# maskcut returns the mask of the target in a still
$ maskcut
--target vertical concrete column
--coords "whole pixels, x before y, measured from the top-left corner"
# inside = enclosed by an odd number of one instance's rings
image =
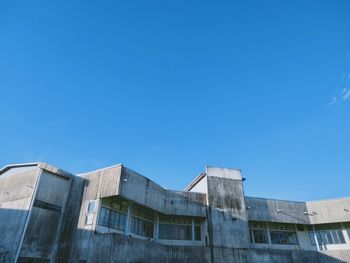
[[[212,167],[206,166],[207,187],[208,191],[207,196],[208,200],[208,204],[212,209],[210,216],[211,216],[211,227],[210,231],[213,236],[213,245],[236,248],[251,248],[248,223],[243,186],[243,179],[241,175],[241,171],[237,169],[222,168],[216,167]],[[229,235],[225,234],[227,233],[232,233]]]
[[[154,224],[153,239],[156,241],[158,241],[159,231],[159,216],[157,212],[156,211],[155,216]]]

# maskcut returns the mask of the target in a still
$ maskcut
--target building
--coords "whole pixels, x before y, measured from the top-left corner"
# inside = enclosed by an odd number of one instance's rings
[[[121,165],[117,165],[88,173],[75,175],[44,163],[31,163],[6,166],[0,170],[0,263],[25,262],[77,262],[81,263],[100,262],[206,262],[210,263],[227,262],[350,262],[350,198],[310,202],[297,202],[250,197],[244,196],[243,181],[240,170],[214,167],[208,167],[182,191],[167,190],[145,177]]]

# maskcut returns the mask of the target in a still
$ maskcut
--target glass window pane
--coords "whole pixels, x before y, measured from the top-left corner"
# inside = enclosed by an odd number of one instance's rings
[[[201,239],[201,227],[198,225],[196,225],[195,228],[195,240],[200,241]]]
[[[338,235],[337,230],[332,230],[330,231],[329,231],[332,237],[334,245],[335,244],[340,244],[340,240]]]
[[[334,244],[333,237],[332,239],[331,231],[325,231],[325,233],[327,240],[328,244]]]
[[[345,242],[345,240],[342,230],[337,230],[338,238],[339,238],[339,242],[340,244],[344,244]]]
[[[95,209],[96,201],[94,200],[90,201],[89,200],[88,207],[87,213],[94,213],[95,211]]]
[[[159,238],[161,239],[176,240],[192,240],[192,227],[191,225],[187,225],[167,224],[160,224],[159,227]],[[198,227],[197,238],[199,238],[195,240],[200,240],[200,227]]]
[[[100,212],[99,221],[99,225],[103,226],[107,226],[108,228],[109,214],[109,209],[105,208],[106,207],[101,207]]]
[[[153,229],[154,225],[153,222],[150,222],[139,218],[133,217],[132,216],[131,232],[138,235],[149,237],[153,237]]]
[[[319,243],[324,244],[328,244],[328,243],[325,231],[319,231],[319,232],[321,238],[321,242]]]
[[[281,231],[270,231],[271,239],[272,244],[281,244],[296,245],[298,244],[296,234],[295,232]]]
[[[290,230],[294,231],[295,229],[295,225],[293,224],[276,223],[275,223],[268,223],[269,229],[276,230]]]
[[[312,232],[310,231],[308,232],[310,240],[312,246],[316,246],[315,236],[313,230]]]
[[[118,228],[119,230],[123,231],[125,230],[126,220],[126,216],[127,218],[126,214],[124,214],[120,213],[119,215]]]
[[[267,231],[265,230],[253,230],[252,233],[253,231],[254,241],[256,243],[268,243]]]
[[[118,219],[118,213],[115,211],[111,210],[110,213],[109,224],[107,225],[111,228],[117,229]]]
[[[126,220],[126,214],[122,213],[112,209],[108,209],[108,208],[102,206],[100,210],[99,221],[98,225],[104,226],[115,229],[122,230],[122,231],[125,230]]]
[[[264,222],[259,222],[251,221],[250,223],[249,221],[250,228],[255,229],[266,229],[266,223]]]

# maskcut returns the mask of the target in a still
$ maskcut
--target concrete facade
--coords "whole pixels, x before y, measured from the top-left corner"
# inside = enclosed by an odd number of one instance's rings
[[[242,176],[240,170],[214,167],[208,167],[186,187],[184,191],[176,191],[165,189],[149,179],[121,165],[114,166],[83,174],[74,175],[44,163],[9,165],[0,170],[0,263],[27,262],[78,262],[82,263],[99,262],[243,262],[350,262],[350,198],[310,202],[298,202],[250,197],[245,196]]]

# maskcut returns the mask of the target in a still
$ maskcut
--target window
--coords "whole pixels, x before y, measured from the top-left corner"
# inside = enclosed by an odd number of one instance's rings
[[[304,226],[305,225],[297,224],[299,225],[295,225],[297,226],[297,230],[300,231],[305,231]]]
[[[136,234],[139,235],[147,237],[153,237],[153,222],[147,221],[139,218],[133,217],[132,216],[131,232]]]
[[[121,199],[114,197],[112,198],[108,198],[102,199],[102,203],[99,216],[99,225],[107,227],[118,230],[123,231],[125,230],[127,214],[128,207],[128,203],[125,201]]]
[[[153,237],[154,219],[154,213],[155,212],[150,209],[134,204],[132,211],[131,232],[135,234],[147,237]]]
[[[88,225],[92,225],[93,223],[94,214],[96,209],[96,200],[90,200],[88,203],[86,214],[85,220],[85,224]]]
[[[285,231],[283,230],[290,231],[295,231],[295,225],[293,224],[276,223],[268,223],[268,225],[269,229],[274,230],[281,230]]]
[[[292,245],[298,245],[298,241],[295,228],[295,225],[291,224],[273,223],[268,223],[268,226],[270,230],[271,243],[273,244]]]
[[[268,239],[268,235],[265,222],[250,222],[249,225],[250,225],[251,239],[253,243],[262,243],[266,244],[269,243]]]
[[[94,200],[90,201],[89,200],[88,206],[87,213],[94,213],[95,211],[96,201]]]
[[[102,206],[104,206],[121,212],[126,213],[128,212],[128,203],[127,201],[117,197],[110,197],[108,198],[103,198],[102,201]]]
[[[318,241],[321,240],[319,236],[318,237],[319,233],[317,232],[310,231],[308,232],[311,243],[312,246],[316,246],[315,236],[314,236],[316,233],[316,237]]]
[[[195,219],[192,221],[193,218],[191,217],[167,216],[163,215],[159,217],[159,239],[174,240],[193,240],[201,241],[201,223],[200,219]],[[194,228],[194,237],[192,237],[192,223]]]
[[[264,244],[268,243],[268,241],[267,230],[259,230],[253,229],[252,232],[254,243],[266,243]]]
[[[272,230],[271,232],[270,230],[271,240],[272,244],[277,244],[292,245],[296,245],[298,244],[297,237],[295,232],[283,231],[276,231]]]
[[[196,241],[200,241],[201,239],[201,220],[199,219],[194,219],[194,228],[195,232],[194,230],[195,234],[194,232],[194,238]]]
[[[99,225],[108,227],[109,225],[109,219],[110,213],[110,209],[109,209],[105,207],[101,207],[100,211],[99,220]]]
[[[337,244],[341,244],[345,243],[345,240],[341,229],[339,224],[324,224],[322,225],[316,225],[315,227],[315,234],[313,230],[311,226],[308,227],[310,241],[312,246],[316,246],[315,236],[316,233],[316,237],[319,245]]]
[[[185,225],[165,224],[160,224],[159,227],[159,237],[160,239],[179,240],[192,240],[192,236],[191,225]]]
[[[101,207],[99,221],[99,225],[123,231],[125,230],[126,221],[126,217],[127,215],[118,211],[104,207]]]

